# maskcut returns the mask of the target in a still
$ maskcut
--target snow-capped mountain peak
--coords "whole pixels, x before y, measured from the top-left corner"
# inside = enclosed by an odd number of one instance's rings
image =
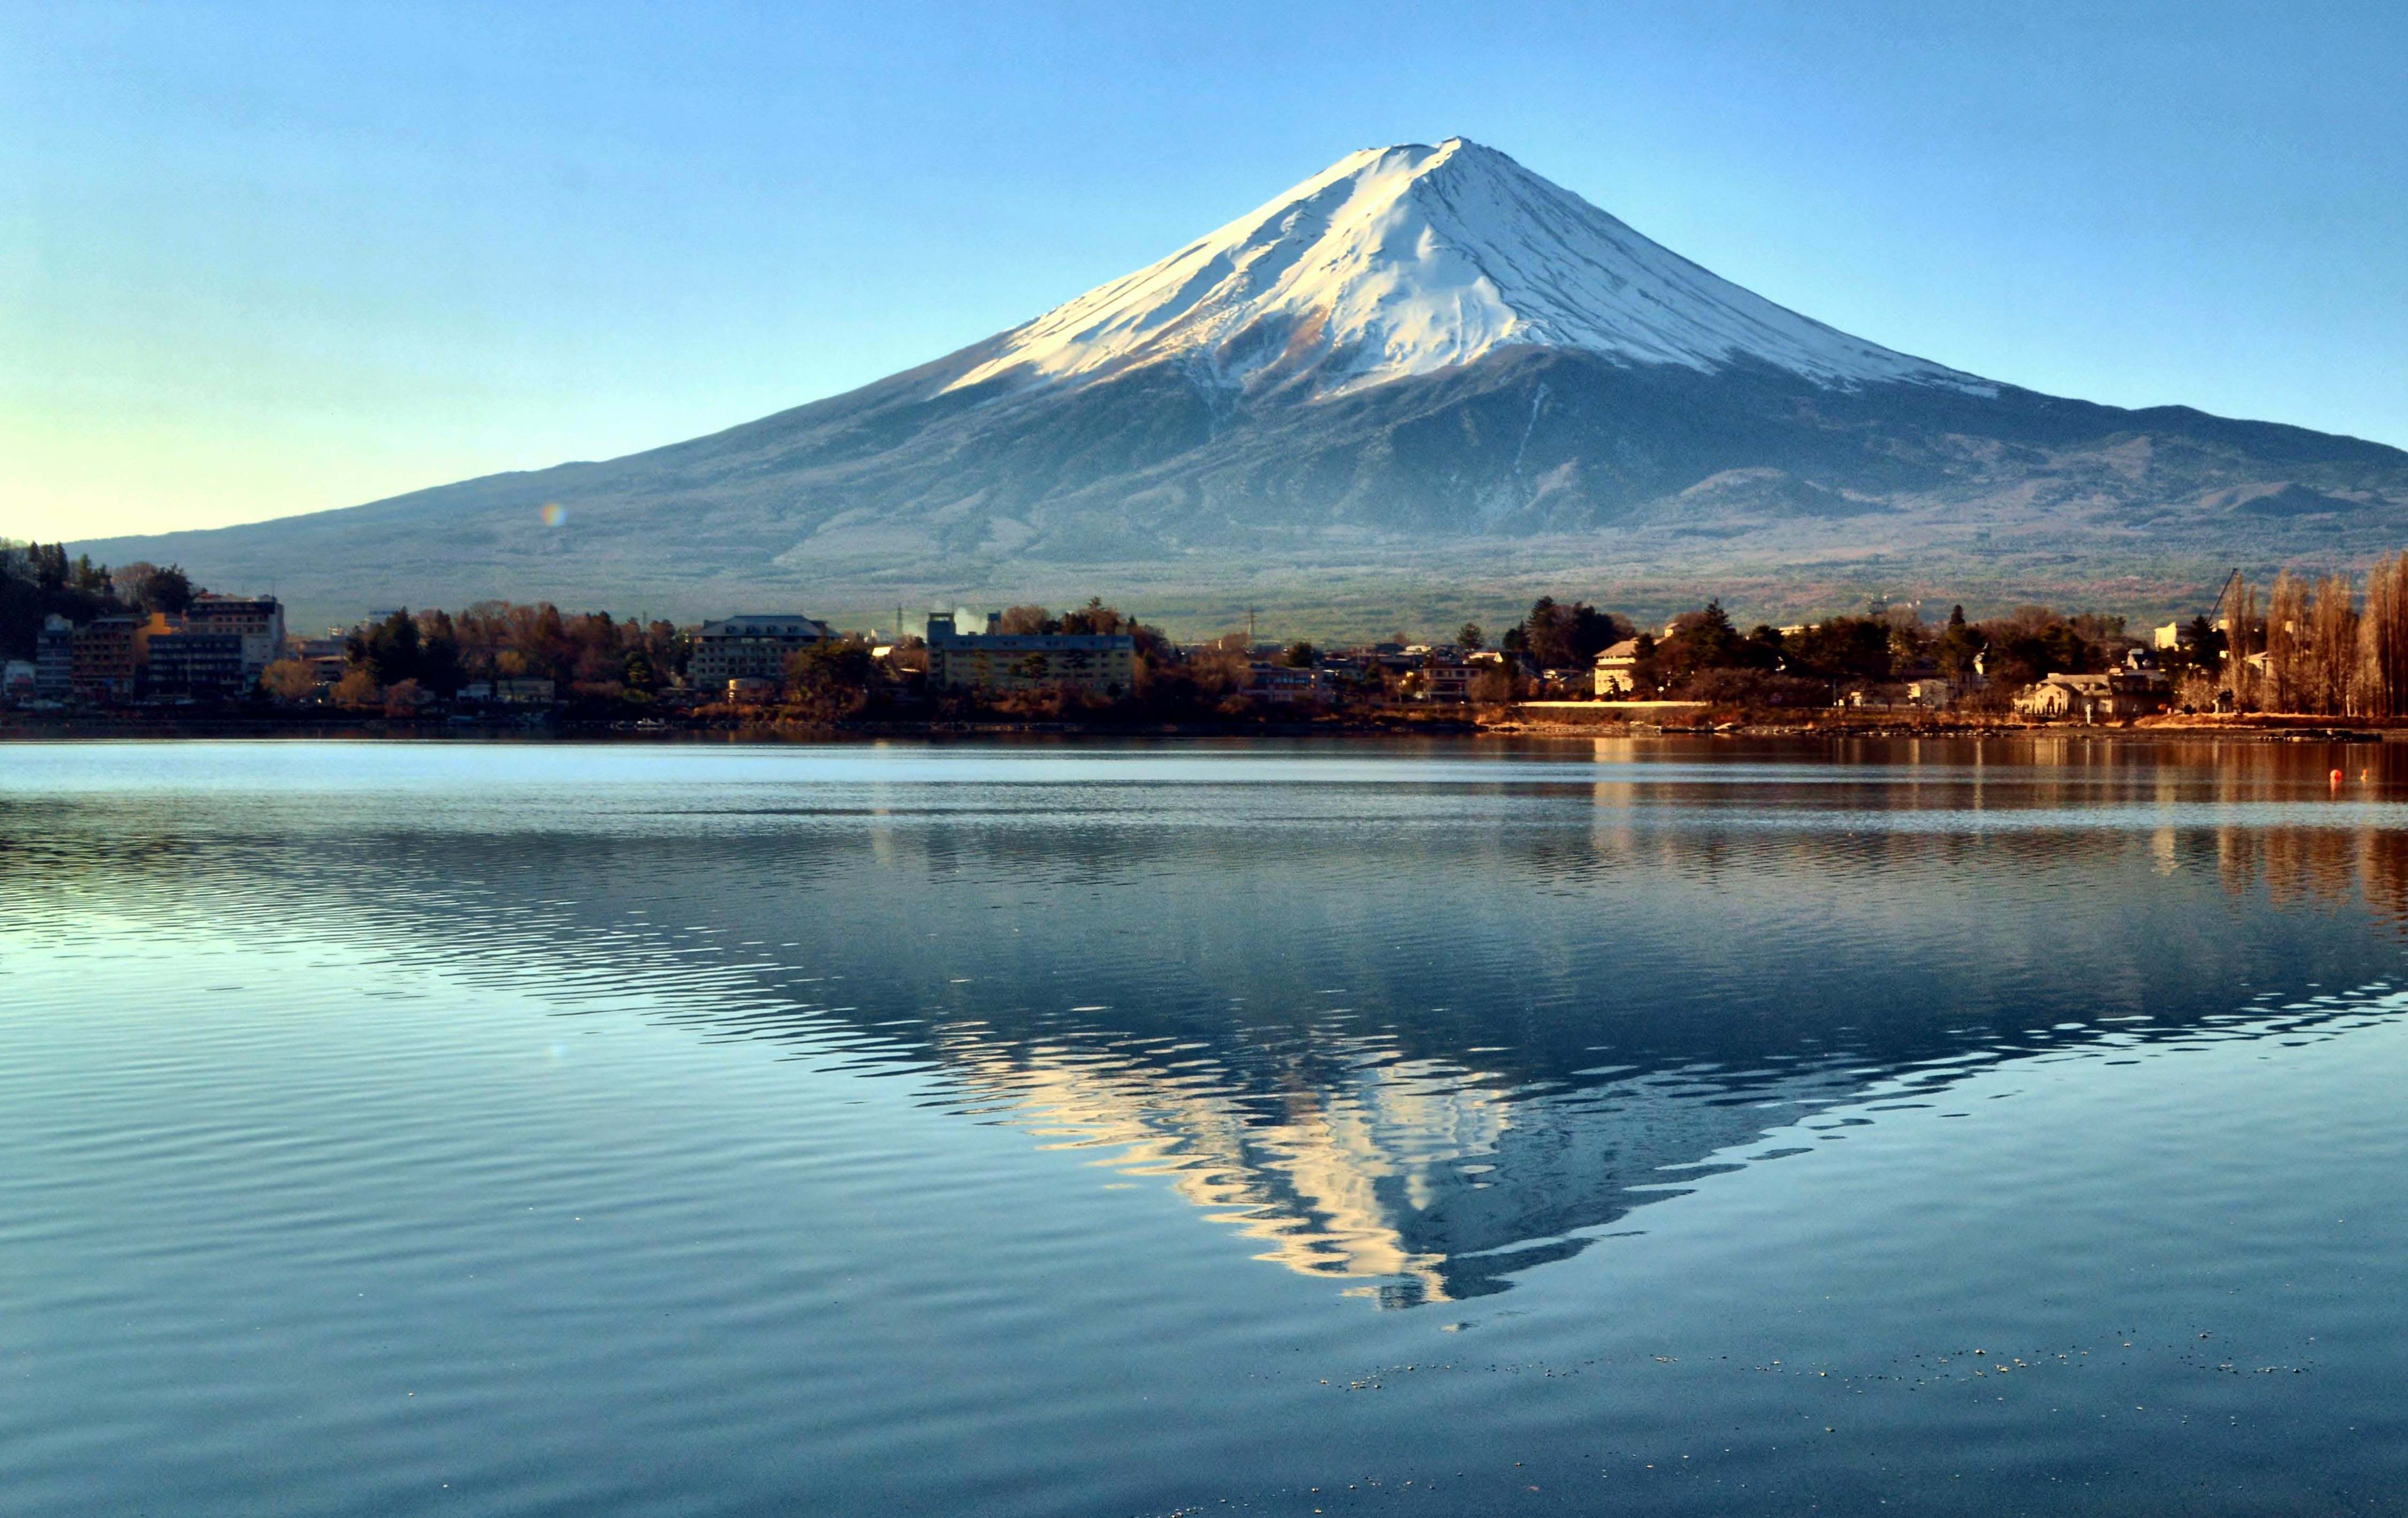
[[[1990,393],[1987,381],[1851,337],[1768,301],[1684,260],[1496,150],[1455,138],[1358,151],[1164,260],[1090,292],[999,337],[997,351],[952,383],[1087,381],[1165,361],[1211,384],[1248,389],[1302,381],[1317,394],[1340,394],[1471,361],[1515,345],[1586,350],[1626,364],[1672,364],[1710,371],[1754,358],[1835,388],[1897,380]]]

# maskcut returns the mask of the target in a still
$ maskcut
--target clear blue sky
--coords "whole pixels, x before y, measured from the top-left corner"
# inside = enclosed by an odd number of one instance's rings
[[[2408,5],[1604,5],[1214,4],[720,6],[90,5],[22,1],[0,9],[0,536],[50,537],[228,523],[350,504],[476,474],[626,453],[833,394],[970,342],[1167,252],[1358,146],[1465,135],[1499,148],[1720,274],[1844,329],[2002,380],[2119,404],[2177,403],[2408,443]]]

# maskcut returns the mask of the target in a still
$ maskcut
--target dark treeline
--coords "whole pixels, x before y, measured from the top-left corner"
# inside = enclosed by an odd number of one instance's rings
[[[1626,620],[1581,602],[1559,603],[1550,596],[1541,596],[1526,618],[1506,633],[1498,645],[1504,653],[1521,658],[1535,669],[1586,667],[1601,651],[1632,636],[1632,627]],[[1465,627],[1457,642],[1474,650],[1486,641],[1476,624]]]
[[[998,631],[1009,636],[1043,635],[1128,635],[1138,639],[1141,652],[1150,646],[1157,654],[1170,646],[1158,629],[1148,627],[1093,596],[1086,605],[1056,614],[1039,605],[1015,605],[999,613]]]
[[[31,659],[36,652],[39,631],[48,616],[60,615],[79,625],[106,615],[162,611],[180,614],[199,592],[180,568],[136,562],[113,570],[81,554],[70,560],[63,545],[0,541],[0,658]]]
[[[450,699],[470,683],[527,680],[551,680],[561,694],[587,701],[624,701],[642,705],[683,674],[691,636],[666,621],[617,620],[606,611],[566,615],[550,602],[526,605],[486,600],[455,614],[447,610],[396,611],[351,634],[344,649],[349,669],[333,694],[344,705],[389,702],[395,691]],[[315,674],[305,668],[272,667],[265,681],[277,695]]]

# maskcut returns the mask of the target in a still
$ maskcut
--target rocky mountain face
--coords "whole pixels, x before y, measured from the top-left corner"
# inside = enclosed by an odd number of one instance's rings
[[[786,605],[861,620],[923,606],[1107,594],[1181,624],[1260,603],[1311,631],[1369,630],[1507,605],[1546,588],[1643,609],[1713,592],[1766,614],[1824,609],[1871,594],[2081,600],[2141,611],[2190,606],[2233,564],[2338,563],[2408,544],[2408,453],[2372,443],[2171,408],[2131,410],[2051,397],[1966,374],[1840,333],[1701,270],[1497,151],[1455,139],[1357,153],[1162,261],[955,354],[853,392],[692,441],[619,459],[470,480],[368,505],[243,527],[85,545],[106,559],[179,561],[213,586],[275,585],[312,620],[390,603],[457,605],[489,594],[684,616]]]

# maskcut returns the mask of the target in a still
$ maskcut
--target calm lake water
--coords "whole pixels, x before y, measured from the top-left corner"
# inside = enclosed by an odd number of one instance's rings
[[[328,1514],[1872,1512],[2297,1513],[2408,1510],[2408,748],[2022,742],[1784,747],[1621,740],[1548,745],[752,748],[287,742],[0,746],[0,1510],[28,1513]]]

